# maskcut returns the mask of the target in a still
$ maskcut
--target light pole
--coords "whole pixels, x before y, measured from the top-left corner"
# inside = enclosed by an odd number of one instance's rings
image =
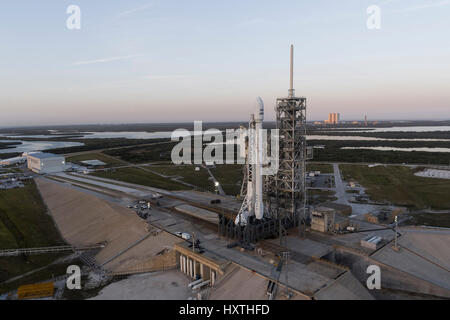
[[[394,219],[395,219],[395,233],[394,248],[397,252],[399,248],[398,247],[398,230],[397,232],[398,226],[398,216],[396,215]]]

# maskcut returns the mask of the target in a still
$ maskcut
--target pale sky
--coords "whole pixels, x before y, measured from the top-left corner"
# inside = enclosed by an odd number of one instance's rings
[[[450,119],[450,0],[270,0],[123,0],[57,0],[35,1],[15,0],[2,2],[0,14],[0,126],[93,123],[224,121],[245,121],[253,111],[254,99],[260,95],[266,103],[266,120],[274,120],[275,97],[287,95],[289,70],[289,45],[295,44],[295,93],[308,97],[308,120],[324,120],[329,112],[339,112],[344,120],[362,119],[367,112],[369,119]],[[67,8],[71,4],[81,7],[81,30],[70,30],[66,28]],[[366,10],[371,4],[381,7],[381,30],[369,30],[366,25],[368,17]]]

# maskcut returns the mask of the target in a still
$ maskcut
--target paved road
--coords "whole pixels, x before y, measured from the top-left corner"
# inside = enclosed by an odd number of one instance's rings
[[[217,189],[220,195],[224,196],[226,195],[220,184],[214,176],[211,171],[207,165],[204,166],[208,172],[210,176],[213,180],[216,185],[217,182],[218,186],[217,184]]]
[[[87,183],[89,184],[98,186],[106,189],[118,191],[123,193],[130,194],[137,197],[145,197],[149,195],[149,193],[119,185],[106,183],[91,179],[83,178],[78,176],[65,174],[66,173],[58,173],[54,175],[56,176],[65,179],[73,180],[78,181],[82,183]]]
[[[337,163],[333,163],[334,175],[335,185],[336,191],[336,195],[338,198],[337,203],[345,204],[347,205],[349,204],[346,198],[345,186],[344,185],[341,176],[339,168],[339,166]]]

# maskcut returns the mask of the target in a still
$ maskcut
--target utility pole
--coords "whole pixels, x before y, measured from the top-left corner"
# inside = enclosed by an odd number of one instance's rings
[[[398,216],[396,215],[394,219],[395,219],[395,235],[394,246],[394,250],[398,251],[399,250],[398,245]]]

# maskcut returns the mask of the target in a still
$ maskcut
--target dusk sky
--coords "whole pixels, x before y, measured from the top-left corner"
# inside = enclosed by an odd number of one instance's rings
[[[276,97],[287,95],[289,80],[289,45],[295,45],[295,94],[308,97],[308,120],[324,120],[330,112],[339,112],[343,120],[361,120],[366,112],[370,119],[450,119],[450,0],[279,0],[190,0],[123,0],[57,0],[35,1],[15,0],[2,2],[0,13],[0,126],[99,123],[222,121],[245,121],[253,111],[255,98],[260,95],[266,104],[266,120],[274,120],[274,108]],[[78,5],[81,9],[81,30],[69,30],[66,26],[68,5]],[[371,4],[381,7],[381,30],[369,30],[365,24],[369,16],[366,11]]]

